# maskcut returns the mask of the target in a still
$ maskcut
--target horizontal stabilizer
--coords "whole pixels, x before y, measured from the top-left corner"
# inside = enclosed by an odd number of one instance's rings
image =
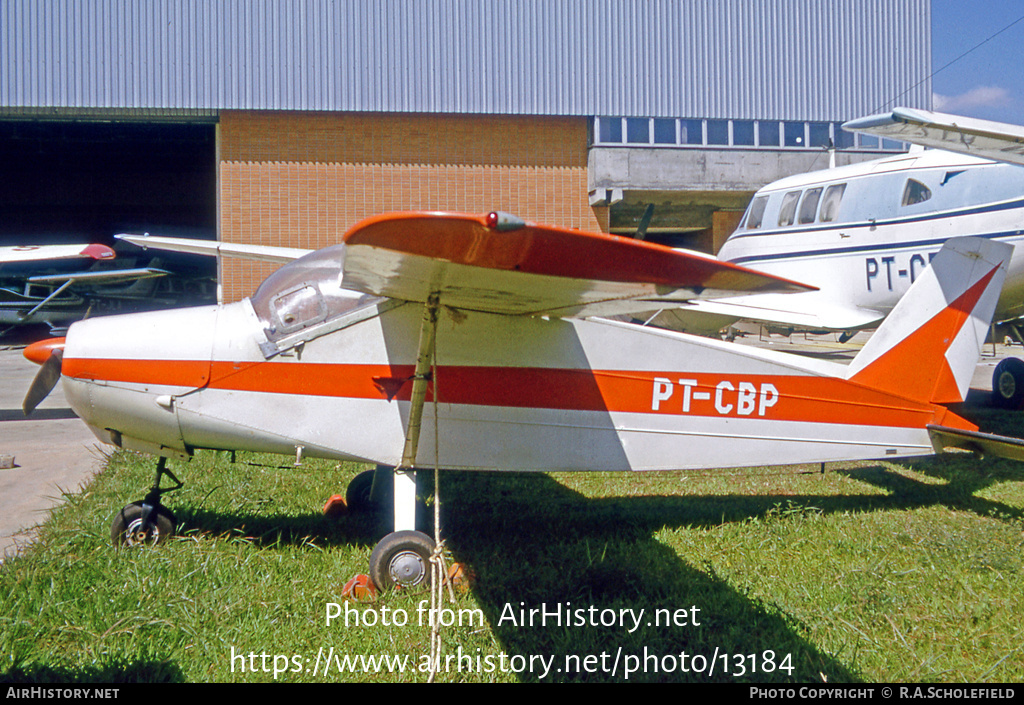
[[[343,286],[358,291],[410,301],[424,301],[436,294],[445,306],[496,313],[568,316],[625,313],[623,308],[610,309],[608,303],[641,300],[635,310],[650,310],[659,303],[676,304],[698,297],[718,297],[735,293],[808,291],[814,288],[725,262],[703,254],[678,250],[634,239],[528,223],[498,212],[485,216],[416,212],[387,214],[363,220],[346,233]]]
[[[855,132],[864,132],[923,146],[971,155],[1020,165],[1024,165],[1024,127],[1014,125],[907,108],[896,108],[890,113],[861,118],[845,123],[843,129]]]
[[[970,431],[928,424],[927,428],[936,452],[940,453],[949,448],[965,450],[987,455],[1020,461],[1024,461],[1024,440],[974,431]]]

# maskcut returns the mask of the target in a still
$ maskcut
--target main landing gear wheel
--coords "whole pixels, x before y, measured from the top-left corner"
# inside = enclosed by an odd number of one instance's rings
[[[357,475],[349,484],[346,491],[346,504],[350,511],[357,512],[367,512],[376,511],[386,504],[392,498],[391,487],[391,468],[385,468],[383,472],[378,470],[368,470]],[[375,476],[378,472],[381,472],[381,478],[378,482],[377,498],[371,495]]]
[[[137,502],[126,506],[115,516],[111,529],[111,540],[116,547],[129,547],[141,545],[157,545],[174,536],[176,522],[172,513],[160,504],[151,508],[148,518],[144,518],[145,510],[143,503]]]
[[[993,402],[996,407],[1007,409],[1021,409],[1024,404],[1024,362],[1020,358],[1004,358],[997,366],[994,372],[992,381],[993,391]]]
[[[429,586],[431,580],[430,559],[435,547],[434,541],[428,536],[418,531],[404,530],[388,534],[378,543],[370,557],[369,568],[370,579],[379,590],[386,590],[393,587],[402,588],[409,588],[417,586]]]

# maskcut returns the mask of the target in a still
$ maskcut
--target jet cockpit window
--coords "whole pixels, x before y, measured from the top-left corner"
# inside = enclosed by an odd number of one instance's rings
[[[276,341],[329,320],[367,304],[378,302],[379,298],[341,289],[341,283],[344,246],[337,245],[304,256],[284,266],[269,276],[258,288],[251,298],[251,302],[269,340]]]
[[[781,204],[778,222],[778,226],[789,226],[793,224],[795,219],[797,205],[802,191],[793,191],[785,194]]]
[[[823,189],[820,187],[807,190],[799,207],[798,223],[802,224],[814,223],[816,217],[819,200]]]
[[[759,196],[752,201],[747,215],[745,229],[756,229],[761,227],[765,210],[768,200],[768,196]]]
[[[830,185],[826,190],[823,198],[819,214],[819,218],[820,222],[833,222],[836,218],[838,214],[839,206],[846,188],[846,183]]]
[[[901,204],[903,206],[909,206],[924,202],[930,199],[932,195],[931,190],[924,184],[914,179],[908,179],[903,194]]]

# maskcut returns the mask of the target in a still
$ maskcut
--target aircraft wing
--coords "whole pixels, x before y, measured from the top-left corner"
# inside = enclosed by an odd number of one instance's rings
[[[1024,165],[1024,127],[1015,125],[908,108],[896,108],[892,112],[853,120],[842,125],[843,129],[855,132],[864,132],[914,144],[1006,162]]]
[[[29,277],[25,280],[31,284],[61,284],[68,282],[75,284],[93,284],[97,285],[139,280],[170,275],[169,271],[162,269],[149,267],[104,271],[91,271],[75,273],[48,275],[40,275]]]
[[[45,245],[11,246],[0,247],[0,264],[83,258],[90,258],[96,260],[106,260],[115,258],[115,252],[105,245],[95,244],[84,245],[76,244],[74,245]]]
[[[685,331],[709,333],[717,331],[737,320],[744,320],[773,325],[809,330],[845,331],[871,327],[880,323],[886,315],[881,311],[843,304],[817,296],[817,291],[804,294],[744,296],[713,300],[695,300],[682,307],[663,312],[654,322],[658,325]]]
[[[149,248],[183,253],[230,257],[283,264],[290,262],[313,251],[305,249],[230,243],[192,238],[177,238],[147,235],[119,234],[114,237],[145,249]]]
[[[397,299],[424,302],[435,293],[446,306],[494,313],[569,316],[611,315],[679,305],[694,299],[742,293],[810,291],[812,287],[700,255],[629,238],[528,223],[506,214],[492,213],[485,216],[414,212],[387,214],[366,219],[346,233],[342,283],[345,288]]]

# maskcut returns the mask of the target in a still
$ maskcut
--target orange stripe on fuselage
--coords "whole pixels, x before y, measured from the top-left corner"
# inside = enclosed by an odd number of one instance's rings
[[[450,404],[565,410],[640,413],[663,415],[758,419],[782,421],[921,428],[930,422],[970,429],[976,428],[939,406],[908,399],[837,378],[775,375],[725,375],[702,373],[469,366],[443,366],[437,369],[426,398],[432,401],[434,386],[440,389],[440,402]],[[404,381],[413,376],[413,365],[361,364],[338,364],[272,361],[256,362],[78,359],[65,359],[63,373],[72,378],[137,384],[362,399],[385,399],[397,389],[396,399],[408,401],[412,384]]]

